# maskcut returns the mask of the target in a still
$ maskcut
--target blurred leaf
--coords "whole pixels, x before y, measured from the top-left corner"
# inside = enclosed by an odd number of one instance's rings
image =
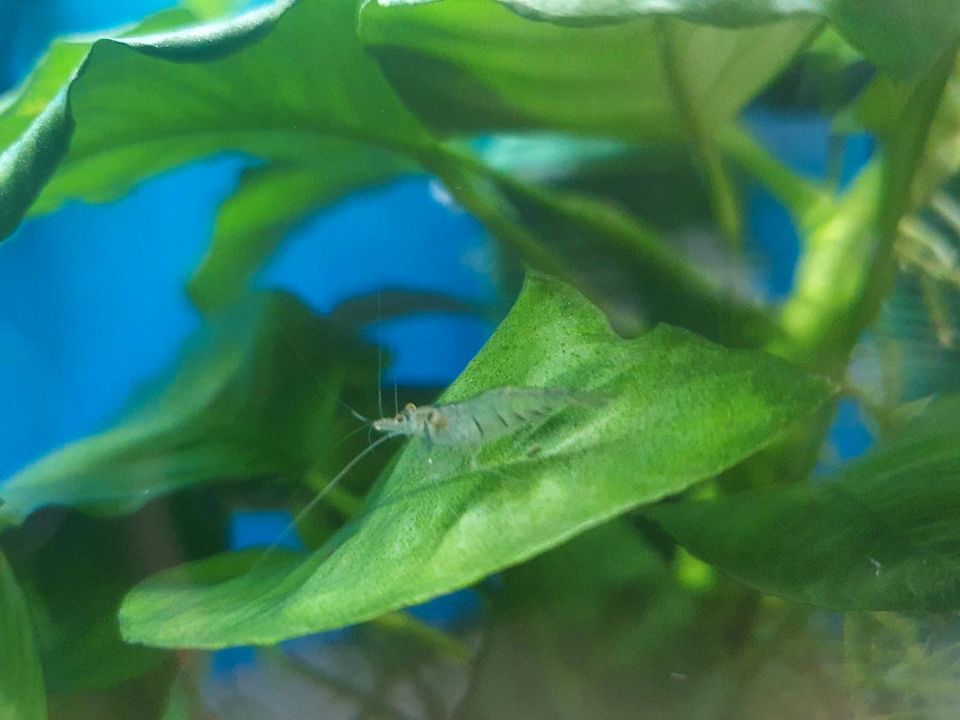
[[[11,568],[4,555],[0,552],[0,719],[5,720],[43,720],[47,717],[44,685],[42,671],[34,643],[33,629],[26,602]]]
[[[383,7],[381,3],[366,3],[361,13],[360,34],[403,99],[432,127],[452,133],[529,129],[561,131],[627,139],[682,139],[685,125],[664,67],[657,21],[650,19],[589,28],[573,28],[526,20],[491,0],[448,0],[413,7]],[[679,49],[680,70],[688,83],[691,98],[713,130],[729,121],[784,67],[812,34],[817,22],[805,19],[756,28],[733,30],[669,21]]]
[[[941,56],[955,46],[960,38],[960,6],[953,0],[925,0],[921,3],[905,3],[900,0],[873,0],[867,3],[856,0],[820,0],[827,15],[842,34],[871,61],[896,77],[904,77],[924,72],[931,68]]]
[[[222,17],[238,11],[250,4],[250,0],[180,0],[180,4],[189,10],[197,17],[203,19],[214,19]]]
[[[960,400],[957,396],[930,404],[925,413],[910,423],[901,436],[879,447],[834,476],[794,486],[744,493],[709,502],[668,503],[644,510],[695,554],[757,589],[793,600],[828,608],[947,612],[960,608],[960,578],[953,570],[960,555],[960,435],[956,423]]]
[[[378,147],[415,152],[426,139],[414,118],[403,108],[355,39],[357,2],[353,0],[302,0],[272,4],[230,20],[144,35],[105,37],[63,50],[55,48],[23,86],[10,95],[0,113],[0,178],[6,187],[0,202],[0,237],[10,233],[43,187],[33,212],[48,212],[72,197],[101,202],[118,197],[143,178],[203,156],[226,150],[238,150],[271,160],[310,164],[321,175],[328,157],[336,159],[331,173],[345,167],[344,152],[353,152],[356,163],[370,165],[366,141]],[[342,179],[317,181],[336,187]]]
[[[105,506],[115,512],[129,512],[161,494],[195,484],[217,480],[303,475],[334,443],[333,413],[341,382],[348,388],[363,388],[375,376],[373,354],[349,335],[317,317],[292,296],[280,293],[264,294],[249,298],[212,320],[200,337],[195,338],[176,365],[176,372],[160,394],[134,409],[116,426],[100,434],[73,443],[23,469],[0,488],[0,519],[16,523],[44,505]]]
[[[926,141],[926,154],[916,172],[909,205],[916,210],[928,202],[932,193],[960,168],[960,60],[949,62],[950,71],[942,91],[924,100],[936,108]],[[890,145],[911,126],[907,122],[918,101],[918,92],[922,87],[922,78],[911,81],[898,81],[880,73],[870,84],[858,100],[839,121],[843,129],[854,129],[854,125],[865,128]]]
[[[501,0],[504,4],[520,13],[556,22],[585,25],[618,21],[653,15],[673,15],[695,22],[735,27],[753,25],[791,17],[827,17],[870,60],[899,75],[904,75],[921,71],[932,65],[937,57],[960,38],[960,9],[953,0],[925,0],[921,3],[905,3],[900,0],[875,0],[867,3],[857,0],[576,0],[570,2],[556,2],[552,0]],[[428,0],[380,0],[384,5],[406,5]]]
[[[661,326],[633,342],[614,336],[597,310],[563,283],[534,274],[508,318],[443,399],[452,403],[499,386],[567,387],[591,391],[607,399],[601,409],[574,408],[513,435],[472,449],[408,443],[391,472],[374,488],[363,511],[321,549],[297,565],[266,563],[235,579],[215,584],[206,577],[229,560],[217,559],[156,576],[134,590],[124,601],[120,620],[127,639],[154,645],[206,647],[264,643],[359,622],[475,582],[491,573],[534,556],[607,519],[711,477],[773,441],[799,419],[810,414],[833,394],[828,384],[763,353],[724,350],[682,330]],[[199,588],[191,576],[206,579]]]
[[[68,79],[77,75],[93,42],[93,38],[78,36],[72,38],[55,41],[21,87],[0,97],[0,171],[0,187],[4,188],[0,200],[0,240],[11,233],[35,199],[51,171],[65,156],[74,127],[68,108],[70,96],[63,85]],[[193,18],[188,12],[174,10],[161,13],[143,22],[139,27],[129,31],[116,33],[117,38],[134,38],[141,34],[157,32],[190,22]]]
[[[604,202],[579,195],[535,187],[476,164],[471,167],[467,158],[455,157],[440,174],[455,187],[460,195],[469,199],[480,218],[500,241],[519,252],[530,266],[556,274],[573,283],[605,312],[616,332],[626,336],[636,336],[646,323],[660,321],[680,325],[729,345],[755,348],[779,331],[762,308],[740,298],[727,288],[712,284],[665,247],[654,232]]]
[[[481,306],[459,298],[440,293],[395,289],[397,290],[384,289],[375,293],[362,295],[345,300],[332,309],[329,316],[330,321],[352,328],[358,328],[370,323],[421,313],[479,314],[482,310]]]
[[[623,142],[548,133],[529,133],[520,135],[496,135],[484,141],[479,151],[484,160],[498,171],[509,173],[521,181],[605,201],[630,213],[660,230],[672,231],[693,225],[705,227],[712,223],[709,199],[688,153],[676,146],[640,146]]]
[[[121,598],[135,584],[154,571],[226,549],[226,510],[211,491],[169,498],[127,518],[106,520],[77,513],[39,513],[22,527],[4,537],[13,564],[32,603],[37,639],[48,693],[72,694],[90,690],[104,690],[118,697],[126,694],[125,682],[152,673],[173,658],[168,654],[122,642],[116,617]]]
[[[206,312],[218,310],[234,301],[246,290],[248,281],[275,250],[286,234],[313,212],[355,189],[383,182],[412,166],[387,153],[370,150],[363,153],[354,143],[345,143],[341,148],[332,140],[322,165],[277,164],[245,170],[236,192],[223,203],[218,214],[211,246],[190,282],[189,289],[195,304]]]

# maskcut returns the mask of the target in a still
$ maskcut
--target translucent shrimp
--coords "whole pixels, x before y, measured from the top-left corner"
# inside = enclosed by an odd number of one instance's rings
[[[394,418],[382,418],[372,421],[371,427],[384,435],[361,452],[352,460],[302,509],[266,552],[264,557],[272,551],[287,532],[301,522],[360,460],[391,438],[402,436],[421,439],[426,445],[476,447],[481,444],[516,432],[573,405],[598,407],[600,399],[596,394],[562,388],[539,388],[503,387],[490,390],[460,402],[418,407],[409,403]]]
[[[572,404],[596,404],[597,398],[592,394],[560,388],[538,388],[504,387],[487,391],[465,401],[442,405],[417,407],[410,403],[393,418],[382,418],[371,423],[374,429],[389,436],[419,437],[429,445],[451,446],[476,445],[513,433],[534,422],[545,418]]]

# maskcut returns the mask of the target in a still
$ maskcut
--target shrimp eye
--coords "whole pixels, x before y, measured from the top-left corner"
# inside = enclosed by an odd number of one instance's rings
[[[403,414],[397,414],[394,419],[397,422],[403,422],[405,418]]]

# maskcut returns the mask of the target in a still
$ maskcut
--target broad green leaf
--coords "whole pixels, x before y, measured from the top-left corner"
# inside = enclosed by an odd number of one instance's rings
[[[116,511],[131,511],[163,493],[207,481],[275,476],[299,476],[325,455],[334,440],[333,416],[337,394],[342,387],[369,390],[369,379],[375,377],[373,356],[346,333],[317,318],[292,296],[278,293],[251,297],[211,321],[202,337],[195,338],[176,366],[177,372],[159,396],[151,396],[111,429],[69,445],[23,469],[0,488],[0,520],[17,524],[35,510],[46,505],[104,507]]]
[[[226,150],[236,150],[272,160],[314,164],[320,172],[331,150],[330,138],[373,143],[377,147],[415,151],[427,141],[417,122],[403,107],[355,38],[356,0],[301,0],[274,4],[233,19],[133,37],[111,37],[94,40],[77,66],[82,51],[54,52],[8,101],[0,116],[0,139],[5,147],[0,167],[6,187],[0,202],[1,234],[9,234],[43,187],[33,212],[48,212],[72,197],[101,202],[120,196],[141,179],[196,158]],[[336,171],[344,168],[343,141],[334,145]],[[361,154],[360,161],[369,165],[368,156]]]
[[[5,557],[0,552],[0,720],[43,720],[47,717],[44,684],[39,659],[35,648],[32,625],[25,599]]]
[[[601,314],[580,295],[556,280],[534,274],[503,324],[442,400],[455,403],[497,386],[555,387],[588,390],[604,400],[599,408],[573,407],[547,421],[478,447],[428,447],[410,441],[391,470],[372,491],[362,512],[324,546],[305,559],[272,556],[231,580],[229,555],[153,577],[126,597],[120,613],[125,638],[150,645],[204,647],[272,643],[286,638],[356,623],[470,584],[491,573],[526,560],[610,518],[716,475],[769,443],[832,396],[828,384],[764,353],[726,350],[682,330],[663,325],[633,341],[614,336]]]
[[[926,414],[915,420],[900,437],[877,448],[836,475],[801,485],[744,493],[719,500],[658,505],[645,510],[696,555],[758,589],[796,601],[829,608],[945,612],[960,608],[960,578],[954,570],[960,555],[960,434],[956,422],[960,401],[955,397],[932,405]]]
[[[439,172],[502,243],[520,252],[530,266],[558,275],[575,284],[606,313],[615,330],[624,335],[633,336],[647,323],[660,321],[680,325],[729,345],[751,347],[760,345],[779,331],[764,310],[709,282],[664,245],[654,232],[630,218],[610,204],[580,195],[538,188],[476,164],[471,171],[468,157],[455,159]]]
[[[925,0],[921,2],[904,2],[900,0],[874,0],[870,3],[859,0],[574,0],[570,3],[552,0],[500,0],[519,13],[555,22],[588,25],[655,15],[676,16],[695,22],[738,27],[800,16],[829,18],[840,32],[870,60],[898,75],[905,75],[928,68],[941,53],[960,39],[960,8],[954,0]],[[384,5],[408,5],[419,0],[380,0]]]
[[[279,164],[249,169],[244,172],[237,190],[221,207],[217,217],[211,247],[189,283],[192,300],[204,311],[215,311],[235,301],[247,287],[247,282],[270,256],[289,231],[311,213],[355,189],[383,182],[402,171],[414,169],[391,154],[364,148],[356,144],[332,141],[321,165]]]
[[[653,18],[589,28],[572,28],[524,19],[491,0],[446,0],[412,7],[382,7],[377,3],[366,3],[361,13],[360,34],[401,96],[428,124],[445,132],[460,133],[495,130],[539,129],[627,139],[676,139],[684,136],[686,120],[679,114],[676,95],[663,63],[661,26]],[[685,90],[712,130],[726,123],[784,67],[810,36],[816,21],[798,20],[757,28],[731,30],[671,21],[671,35],[678,48],[678,73],[687,84]]]

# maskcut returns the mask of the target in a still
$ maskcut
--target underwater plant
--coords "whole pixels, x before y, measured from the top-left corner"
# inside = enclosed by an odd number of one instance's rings
[[[237,3],[192,1],[121,30],[60,38],[0,103],[0,236],[24,243],[18,228],[71,202],[104,203],[126,196],[147,179],[214,154],[243,158],[239,181],[217,211],[209,246],[185,287],[201,321],[168,370],[135,393],[114,423],[37,457],[0,484],[0,718],[152,717],[591,718],[956,718],[960,636],[960,350],[960,6],[950,0],[903,1],[648,0],[282,0],[243,11]],[[298,294],[265,281],[265,270],[308,218],[411,177],[483,228],[494,296],[483,301],[384,285],[321,314]],[[385,412],[379,386],[391,357],[370,342],[369,326],[424,313],[458,313],[496,323],[492,335],[448,387],[400,383],[396,413]],[[800,171],[764,135],[783,117],[815,118],[825,138],[821,173]],[[781,287],[770,280],[783,255],[775,229],[752,222],[761,202],[774,203],[799,241]],[[284,510],[280,531],[250,547],[230,539],[239,514]],[[871,449],[837,458],[836,419],[852,412],[874,437]],[[258,681],[216,682],[225,649],[252,647]],[[843,162],[847,140],[865,137],[870,150],[855,168]],[[454,610],[442,622],[425,610],[447,600]]]

